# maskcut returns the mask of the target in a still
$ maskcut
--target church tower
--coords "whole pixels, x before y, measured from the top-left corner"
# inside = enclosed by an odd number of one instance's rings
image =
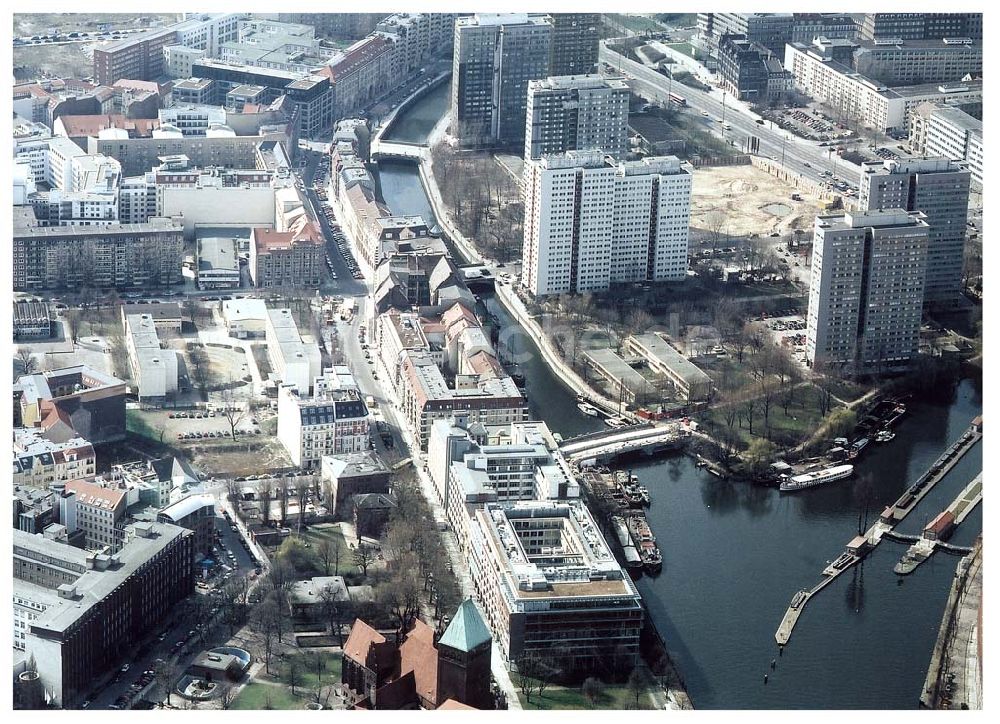
[[[473,601],[470,597],[460,605],[448,627],[438,642],[438,679],[437,690],[438,706],[449,698],[478,709],[493,709],[493,697],[490,690],[492,636]]]

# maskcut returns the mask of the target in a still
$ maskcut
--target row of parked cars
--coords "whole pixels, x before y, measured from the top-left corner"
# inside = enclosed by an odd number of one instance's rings
[[[117,698],[110,706],[111,709],[119,710],[122,709],[129,709],[135,700],[155,681],[156,675],[153,670],[146,670],[131,684],[128,690]],[[119,672],[122,674],[126,673],[130,668],[129,664],[125,664]],[[82,708],[89,708],[89,701],[84,703]]]

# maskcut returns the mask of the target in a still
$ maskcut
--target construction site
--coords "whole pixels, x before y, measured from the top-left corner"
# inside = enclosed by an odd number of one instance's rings
[[[691,240],[695,242],[715,240],[717,236],[728,237],[768,236],[774,234],[786,235],[796,230],[811,231],[816,215],[826,212],[826,200],[813,190],[784,181],[751,164],[721,166],[701,166],[694,172],[691,205]]]

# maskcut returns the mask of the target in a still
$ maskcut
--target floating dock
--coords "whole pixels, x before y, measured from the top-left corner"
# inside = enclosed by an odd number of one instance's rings
[[[886,537],[897,539],[903,538],[892,529],[912,511],[916,505],[957,463],[972,447],[982,439],[982,418],[977,417],[959,440],[949,447],[892,506],[888,507],[879,520],[862,535],[855,537],[847,546],[845,552],[823,570],[823,580],[810,590],[796,592],[775,634],[775,639],[779,646],[786,645],[803,610],[810,599],[837,577],[858,563]],[[981,472],[948,508],[959,511],[955,515],[956,524],[965,518],[982,497]],[[936,542],[936,546],[949,552],[960,553],[969,550],[941,542]],[[903,540],[916,542],[916,537],[907,537]]]

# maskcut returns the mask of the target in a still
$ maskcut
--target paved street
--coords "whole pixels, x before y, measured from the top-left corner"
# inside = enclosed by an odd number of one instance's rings
[[[606,47],[602,40],[599,56],[600,60],[632,77],[634,89],[651,100],[667,103],[670,90],[683,96],[692,110],[710,114],[702,119],[706,130],[733,143],[737,149],[743,149],[748,136],[760,138],[759,153],[783,161],[787,168],[813,181],[823,181],[822,173],[827,170],[853,184],[857,183],[861,167],[845,161],[832,152],[830,148],[818,146],[817,142],[807,141],[781,129],[772,128],[770,123],[757,124],[758,117],[739,103],[734,103],[732,96],[719,90],[702,91],[669,79],[657,71],[622,56]],[[732,131],[723,131],[724,124],[731,125]]]

